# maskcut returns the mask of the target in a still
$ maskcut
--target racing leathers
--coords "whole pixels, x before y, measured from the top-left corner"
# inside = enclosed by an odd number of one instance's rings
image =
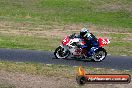
[[[86,56],[88,57],[92,56],[92,55],[99,47],[98,41],[96,37],[91,33],[89,33],[89,35],[85,37],[81,38],[86,42],[86,44],[81,46],[79,47],[83,49],[84,48],[88,49],[87,50]]]

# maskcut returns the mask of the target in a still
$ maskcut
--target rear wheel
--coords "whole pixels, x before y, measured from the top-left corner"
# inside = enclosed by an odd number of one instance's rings
[[[70,51],[69,50],[65,50],[63,47],[59,46],[58,49],[57,47],[54,53],[55,57],[59,59],[64,59],[68,57],[70,55]]]
[[[93,60],[97,62],[99,62],[105,59],[107,54],[106,50],[104,48],[100,48],[96,50],[92,57]]]

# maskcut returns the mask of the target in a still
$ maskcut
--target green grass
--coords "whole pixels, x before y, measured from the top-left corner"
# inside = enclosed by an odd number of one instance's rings
[[[22,63],[24,62],[20,63],[18,61],[18,63],[2,61],[1,63],[0,61],[0,70],[8,71],[9,72],[19,72],[24,73],[37,75],[41,75],[50,77],[51,76],[55,76],[55,77],[59,76],[64,77],[62,76],[67,77],[73,77],[74,75],[73,76],[74,72],[74,68],[73,68],[69,66],[54,65],[49,65],[37,63]],[[71,73],[70,71],[71,69]]]
[[[110,0],[112,1],[106,0],[0,0],[0,33],[0,48],[10,48],[25,49],[46,50],[50,51],[54,51],[55,49],[59,44],[61,39],[59,35],[51,37],[40,37],[39,34],[27,36],[25,35],[18,35],[16,32],[16,35],[12,35],[11,31],[14,30],[20,31],[23,30],[28,30],[28,32],[33,31],[38,31],[40,32],[44,30],[48,30],[46,31],[60,29],[62,33],[66,33],[68,28],[66,28],[68,24],[69,28],[72,24],[75,31],[73,23],[77,26],[79,25],[77,24],[90,25],[95,25],[97,28],[94,30],[101,31],[105,31],[124,32],[128,32],[132,33],[132,14],[131,7],[132,1],[130,0]],[[106,45],[106,49],[110,54],[115,55],[121,55],[123,54],[132,56],[132,47],[131,49],[132,44],[131,40],[124,40],[132,37],[128,34],[114,34],[110,33],[112,34],[95,34],[102,37],[109,37],[111,38],[111,42],[107,47]],[[51,32],[47,32],[50,33],[49,35],[53,33]],[[10,33],[4,33],[7,31]],[[103,29],[105,27],[108,29]],[[2,33],[3,30],[7,30],[3,32]]]
[[[33,49],[42,50],[46,50],[51,51],[55,49],[58,44],[59,46],[59,39],[55,38],[45,38],[30,36],[15,36],[11,35],[13,36],[5,35],[0,35],[0,48],[9,48],[24,49]]]
[[[5,73],[7,72],[9,74],[15,73],[20,74],[18,73],[23,74],[34,75],[33,77],[37,76],[38,78],[38,76],[50,78],[49,77],[65,78],[72,79],[76,80],[75,79],[75,78],[78,72],[78,68],[80,67],[76,67],[64,65],[60,65],[46,64],[39,63],[23,62],[12,62],[4,61],[0,61],[0,73],[1,71]],[[86,71],[87,74],[128,74],[132,75],[132,71],[124,70],[115,70],[104,68],[100,68],[88,67],[84,67]],[[16,88],[14,84],[13,85],[6,83],[0,83],[0,88]],[[72,88],[74,87],[69,87]]]
[[[11,35],[7,35],[1,34],[0,37],[0,48],[8,48],[23,49],[37,50],[41,50],[54,51],[59,45],[62,38],[58,37],[59,38],[55,37],[48,37],[50,38],[42,37],[32,36],[28,36],[16,35],[18,36]],[[105,37],[104,36],[109,38],[110,37],[111,42],[108,46],[104,47],[107,51],[109,54],[116,55],[127,55],[132,56],[132,49],[131,45],[132,47],[132,42],[130,40],[126,40],[129,36],[126,34],[103,34],[100,36],[100,35],[95,33],[96,36]]]
[[[7,83],[2,83],[1,85],[0,83],[0,88],[17,88],[13,85],[11,85]]]
[[[71,78],[75,77],[78,70],[78,67],[74,67],[65,65],[48,65],[40,63],[33,63],[25,62],[27,63],[21,62],[22,63],[18,62],[14,62],[0,61],[0,70],[6,71],[9,72],[18,72],[23,73],[36,75],[40,75],[50,77],[52,76],[57,77]],[[132,72],[131,71],[119,70],[113,70],[113,71],[110,69],[102,68],[96,69],[98,68],[89,67],[85,67],[87,73],[94,74],[92,73],[97,74],[104,74],[119,73],[123,73],[132,74]]]
[[[112,1],[106,0],[64,0],[21,0],[1,0],[0,3],[0,19],[5,21],[12,20],[10,21],[21,22],[25,21],[29,22],[33,22],[42,24],[46,22],[48,23],[52,23],[56,22],[61,24],[74,23],[86,23],[90,24],[103,25],[115,27],[130,28],[132,28],[132,15],[131,11],[129,11],[132,1],[130,0],[110,0]],[[106,10],[105,5],[114,5],[115,10],[110,10],[108,7]],[[116,8],[117,4],[118,5],[122,8],[116,9]]]

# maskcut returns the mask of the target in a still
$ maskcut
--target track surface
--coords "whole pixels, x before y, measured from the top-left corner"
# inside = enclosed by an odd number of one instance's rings
[[[95,67],[99,68],[101,67],[106,68],[119,69],[132,70],[132,57],[124,56],[107,56],[105,60],[101,62],[87,62],[74,60],[70,59],[70,60],[59,59],[55,59],[53,52],[43,51],[27,50],[23,50],[7,49],[0,49],[0,60],[5,60],[17,62],[38,62],[48,64],[56,64],[76,66],[80,66]]]

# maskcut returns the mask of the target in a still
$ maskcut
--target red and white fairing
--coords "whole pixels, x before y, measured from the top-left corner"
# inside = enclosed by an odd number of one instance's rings
[[[81,55],[82,49],[81,48],[77,48],[77,46],[74,46],[72,45],[74,42],[79,44],[80,45],[84,45],[85,43],[82,39],[78,38],[69,39],[69,37],[65,37],[62,42],[62,45],[60,45],[66,48],[64,49],[69,49],[69,50],[74,56],[78,56]]]
[[[87,44],[86,43],[85,41],[74,34],[67,36],[61,41],[61,42],[60,46],[56,48],[56,49],[54,53],[55,57],[59,59],[65,59],[69,57],[70,56],[72,56],[78,58],[84,59],[88,59],[99,62],[100,61],[104,60],[107,55],[107,53],[105,49],[102,47],[109,44],[110,42],[111,41],[107,38],[98,38],[98,41],[97,39],[99,46],[99,47],[93,54],[90,58],[85,54],[88,52],[87,49],[83,48],[85,49],[79,48],[79,46]]]
[[[103,39],[104,38],[98,38],[99,46],[100,47],[102,47],[109,44],[110,42],[111,41],[107,38]]]
[[[78,43],[80,45],[84,45],[85,44],[85,40],[84,42],[81,38],[76,38],[70,39],[68,36],[66,37],[62,40],[61,47],[63,47],[66,51],[68,49],[70,52],[71,53],[73,54],[71,55],[78,56],[82,55],[82,49],[77,47],[78,46],[73,45],[73,43]],[[103,39],[104,38],[98,38],[99,47],[102,47],[109,44],[110,42],[111,41],[107,38]]]
[[[62,42],[62,43],[65,47],[70,41],[71,40],[67,37],[65,37]]]

